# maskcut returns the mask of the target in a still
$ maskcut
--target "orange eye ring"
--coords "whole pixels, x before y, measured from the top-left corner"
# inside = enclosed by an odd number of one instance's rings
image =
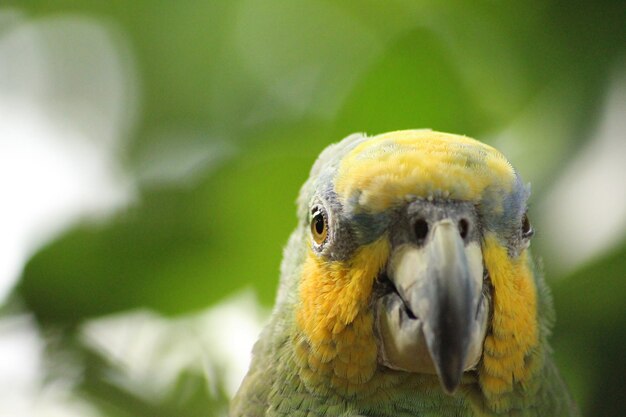
[[[326,241],[328,234],[328,224],[326,216],[321,207],[317,206],[312,210],[311,224],[310,222],[311,234],[314,241],[317,245],[322,245]]]

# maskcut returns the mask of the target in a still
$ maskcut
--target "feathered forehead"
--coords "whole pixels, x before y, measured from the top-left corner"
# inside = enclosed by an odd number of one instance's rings
[[[344,205],[351,205],[354,211],[381,212],[398,202],[417,197],[426,198],[431,197],[480,202],[486,190],[497,191],[500,195],[512,193],[516,180],[515,172],[507,160],[496,150],[475,140],[465,137],[429,131],[402,131],[380,135],[363,142],[358,145],[342,158],[334,181],[335,191]]]
[[[408,130],[387,133],[370,138],[360,135],[353,135],[326,149],[316,163],[311,173],[310,183],[304,186],[301,203],[315,191],[334,194],[346,213],[381,213],[404,202],[420,198],[448,199],[470,201],[496,215],[507,213],[516,217],[524,210],[528,191],[507,159],[494,148],[467,137],[425,130]]]

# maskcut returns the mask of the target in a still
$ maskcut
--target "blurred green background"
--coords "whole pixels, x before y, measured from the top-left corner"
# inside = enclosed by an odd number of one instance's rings
[[[0,416],[222,416],[247,364],[247,353],[273,302],[282,248],[295,223],[295,198],[316,156],[326,146],[354,132],[376,133],[409,128],[430,128],[472,136],[502,149],[533,187],[531,214],[538,232],[532,248],[542,261],[556,301],[557,321],[552,340],[558,364],[585,415],[623,416],[621,397],[625,391],[626,295],[626,6],[623,1],[530,1],[518,3],[489,1],[209,1],[4,1],[0,7],[0,148],[2,199],[3,291],[0,296]]]

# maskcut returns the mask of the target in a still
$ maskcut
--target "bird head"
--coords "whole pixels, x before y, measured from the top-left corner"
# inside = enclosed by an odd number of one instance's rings
[[[292,303],[297,331],[293,340],[300,377],[310,390],[332,390],[346,397],[375,390],[412,376],[453,395],[467,376],[492,398],[512,390],[513,384],[524,383],[537,365],[533,358],[538,342],[536,287],[527,250],[532,230],[526,214],[529,191],[506,158],[494,148],[466,137],[425,130],[396,131],[372,137],[355,134],[326,149],[317,160],[299,196],[299,229],[291,243],[302,247],[300,255],[284,262],[294,262],[291,287],[296,290]]]

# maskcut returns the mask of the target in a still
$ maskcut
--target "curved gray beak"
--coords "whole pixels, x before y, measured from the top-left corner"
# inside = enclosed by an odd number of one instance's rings
[[[404,244],[393,250],[386,273],[398,292],[381,297],[378,303],[377,326],[380,338],[380,358],[382,363],[392,368],[413,372],[436,373],[445,391],[451,394],[459,386],[463,372],[474,367],[480,358],[487,325],[488,307],[482,295],[483,277],[482,253],[478,242],[464,243],[455,224],[447,218],[434,224],[428,239],[422,246]]]

